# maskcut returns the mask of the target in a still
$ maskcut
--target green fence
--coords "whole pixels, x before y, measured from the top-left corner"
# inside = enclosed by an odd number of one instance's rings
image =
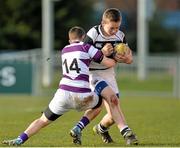
[[[38,54],[39,50],[31,50],[33,51],[23,52],[17,52],[2,54],[0,56],[0,93],[6,94],[15,93],[19,93],[30,94],[35,95],[39,93],[40,79],[39,81],[38,75],[40,75],[40,68],[38,67],[39,65],[37,61],[39,58],[37,52]]]
[[[32,93],[32,88],[33,84],[32,78],[33,72],[32,67],[32,63],[14,62],[13,60],[12,62],[6,63],[1,62],[0,65],[0,93]]]

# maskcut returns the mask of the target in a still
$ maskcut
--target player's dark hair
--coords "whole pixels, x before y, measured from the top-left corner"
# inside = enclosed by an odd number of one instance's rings
[[[78,39],[81,38],[83,38],[81,37],[85,35],[85,31],[82,27],[76,26],[75,26],[71,28],[68,33],[69,33],[69,36],[75,36],[73,37]]]
[[[120,21],[122,16],[121,17],[121,13],[118,9],[114,8],[110,8],[106,9],[104,13],[103,12],[103,16],[102,19],[105,20],[107,19],[111,21],[116,22]]]

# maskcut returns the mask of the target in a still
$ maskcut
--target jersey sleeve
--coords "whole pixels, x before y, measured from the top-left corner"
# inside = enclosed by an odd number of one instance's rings
[[[120,30],[119,30],[116,35],[119,39],[121,42],[126,44],[127,42],[125,36],[125,34]]]
[[[90,38],[87,34],[86,36],[83,41],[83,42],[88,44],[93,45],[93,41],[92,38]]]
[[[102,51],[99,50],[93,46],[90,46],[89,51],[88,52],[91,58],[94,62],[101,63],[102,60],[104,55],[103,55]]]
[[[127,42],[125,36],[124,34],[123,43],[127,44]]]
[[[93,44],[95,41],[95,40],[97,37],[98,36],[97,31],[94,26],[93,28],[92,28],[88,31],[86,36],[84,40],[84,43],[87,43],[93,45]]]

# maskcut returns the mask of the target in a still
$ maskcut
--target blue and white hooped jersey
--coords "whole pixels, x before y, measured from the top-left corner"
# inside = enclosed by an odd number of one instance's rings
[[[103,57],[103,53],[99,50],[89,44],[86,44],[82,42],[78,42],[80,43],[75,43],[65,46],[62,51],[62,62],[63,76],[60,82],[59,88],[62,89],[74,92],[82,92],[80,93],[90,92],[91,90],[89,86],[89,66],[92,60],[93,61],[100,63],[102,61]]]

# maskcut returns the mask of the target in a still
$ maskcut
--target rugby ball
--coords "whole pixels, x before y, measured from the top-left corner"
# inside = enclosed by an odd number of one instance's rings
[[[122,43],[119,43],[115,45],[114,50],[116,53],[121,54],[123,55],[127,53],[128,49],[128,46],[126,44]]]

